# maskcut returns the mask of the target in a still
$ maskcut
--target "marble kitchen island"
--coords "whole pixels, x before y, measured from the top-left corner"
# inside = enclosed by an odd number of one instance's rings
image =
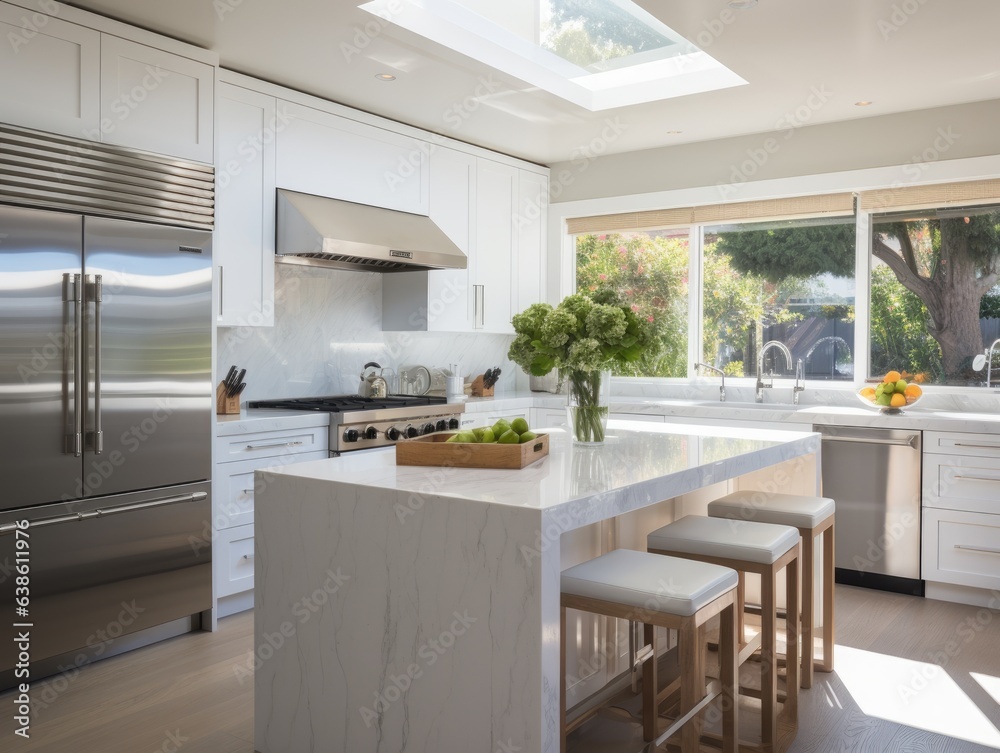
[[[671,501],[709,486],[742,477],[787,479],[798,471],[800,482],[817,492],[820,443],[818,434],[612,421],[603,448],[573,448],[563,432],[552,431],[550,456],[520,471],[396,466],[393,451],[365,453],[295,465],[274,473],[258,472],[255,520],[255,749],[261,753],[337,752],[497,753],[513,751],[558,752],[560,540],[573,530],[649,508],[671,510]]]

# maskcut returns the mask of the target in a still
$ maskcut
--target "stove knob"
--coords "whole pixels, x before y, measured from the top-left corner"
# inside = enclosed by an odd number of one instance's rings
[[[347,429],[344,433],[343,437],[345,442],[356,442],[360,439],[360,434],[358,430],[354,429]]]
[[[424,435],[434,433],[435,427],[433,423],[426,423],[421,429],[421,434]]]
[[[435,431],[445,431],[448,427],[448,422],[443,419],[438,421],[437,422]]]
[[[456,430],[460,428],[460,421],[456,418],[451,418],[448,423],[448,428],[451,430]]]
[[[386,437],[391,441],[397,441],[403,437],[402,432],[396,427],[391,427],[386,433]]]
[[[373,426],[368,426],[365,430],[364,435],[365,439],[370,440],[374,440],[378,438],[379,432],[377,428]]]
[[[420,434],[419,430],[415,426],[409,425],[406,429],[406,438],[416,438]]]

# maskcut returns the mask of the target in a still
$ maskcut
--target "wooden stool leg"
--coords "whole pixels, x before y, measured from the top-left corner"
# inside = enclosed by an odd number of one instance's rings
[[[736,606],[736,617],[737,643],[741,649],[745,644],[745,573],[742,571],[738,571],[737,601]]]
[[[700,659],[703,648],[700,640],[701,632],[691,619],[679,631],[679,651],[681,659],[681,693],[680,716],[682,716],[703,699],[705,691],[705,680]],[[697,719],[692,719],[681,730],[681,753],[698,753],[700,746],[700,724]]]
[[[739,748],[738,733],[738,661],[739,643],[736,633],[736,607],[731,605],[720,614],[720,679],[722,686],[721,700],[723,717],[723,734],[722,749],[723,753],[738,753]]]
[[[815,609],[814,600],[814,535],[812,531],[807,529],[800,529],[801,539],[801,560],[802,588],[801,613],[801,629],[800,638],[802,646],[801,673],[801,687],[807,689],[811,688],[813,683],[813,666],[814,644],[813,638]]]
[[[796,615],[800,614],[799,593],[799,563],[803,559],[800,557],[791,561],[785,568],[786,586],[786,667],[786,699],[784,705],[784,714],[797,727],[797,714],[799,683],[798,671],[800,663],[796,660],[802,648],[799,639],[799,627]],[[813,658],[809,655],[809,665],[811,668]],[[811,603],[806,606],[811,608]]]
[[[834,645],[835,641],[834,626],[834,592],[835,570],[834,525],[830,524],[823,534],[823,659],[819,669],[824,672],[832,672],[834,668]]]
[[[776,630],[777,613],[775,596],[777,571],[772,567],[769,571],[761,574],[761,724],[762,746],[765,750],[774,750],[777,739],[777,653]],[[797,663],[797,656],[794,661],[789,653],[788,666]]]
[[[652,655],[642,664],[642,711],[643,739],[647,742],[654,740],[658,734],[658,705],[656,701],[659,685],[657,675],[657,659],[655,626],[650,624],[644,624],[644,644],[653,647]]]
[[[566,607],[561,607],[560,649],[561,653],[560,662],[560,753],[566,753],[566,729],[567,725],[566,718],[566,657],[568,649],[567,634],[567,611]]]

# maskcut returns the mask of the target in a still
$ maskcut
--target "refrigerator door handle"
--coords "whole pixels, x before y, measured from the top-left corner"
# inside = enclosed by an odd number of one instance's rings
[[[94,304],[94,431],[92,437],[88,436],[88,444],[93,447],[95,454],[99,455],[103,453],[102,409],[101,403],[102,393],[102,345],[101,341],[102,329],[103,275],[97,274],[88,277],[86,285],[88,297]]]
[[[83,358],[83,299],[81,287],[82,275],[70,273],[64,273],[63,300],[73,304],[72,342],[73,346],[73,419],[72,432],[68,437],[66,452],[78,457],[83,455],[83,445],[84,423],[82,404],[84,396],[84,372],[81,366]],[[64,375],[67,392],[69,387],[68,369]]]
[[[19,522],[0,525],[0,535],[9,534],[19,529],[26,530],[71,522],[80,522],[96,518],[106,517],[110,515],[175,504],[204,501],[207,497],[207,492],[195,492],[190,494],[186,494],[163,498],[137,503],[128,503],[81,513],[73,513],[43,518],[33,521],[29,521],[26,529],[21,526]]]

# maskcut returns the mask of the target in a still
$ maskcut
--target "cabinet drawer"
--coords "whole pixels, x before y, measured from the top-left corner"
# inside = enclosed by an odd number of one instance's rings
[[[216,463],[262,457],[280,457],[309,452],[324,451],[329,450],[329,427],[310,427],[306,428],[254,433],[231,436],[216,437]]]
[[[254,584],[254,528],[252,524],[228,529],[219,532],[213,552],[215,579],[215,591],[216,599],[252,589]]]
[[[266,480],[255,480],[255,471],[261,468],[283,467],[297,463],[328,458],[329,453],[324,451],[305,453],[297,453],[277,462],[272,458],[264,458],[219,464],[216,469],[213,495],[215,502],[215,508],[213,514],[213,526],[218,530],[253,523],[255,493],[266,484]]]
[[[1000,515],[928,509],[923,510],[922,555],[922,577],[927,580],[973,587],[994,589],[1000,587]]]
[[[1000,458],[978,457],[960,457],[956,455],[924,454],[924,482],[923,505],[928,507],[991,513],[1000,513]]]
[[[1000,459],[1000,436],[962,433],[925,431],[923,435],[924,449],[925,453],[956,455],[968,457],[988,457]]]

